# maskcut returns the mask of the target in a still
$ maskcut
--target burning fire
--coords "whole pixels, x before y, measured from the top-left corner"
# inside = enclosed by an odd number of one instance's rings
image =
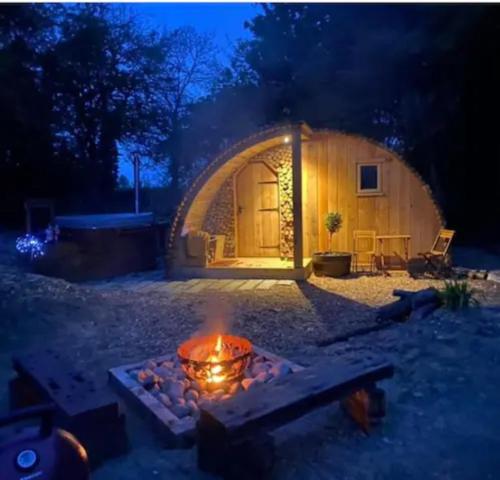
[[[225,334],[217,334],[204,337],[193,337],[179,346],[177,353],[186,374],[190,379],[199,381],[201,386],[210,390],[216,386],[220,387],[240,377],[249,363],[252,352],[252,345],[247,339]]]
[[[209,370],[207,376],[207,383],[220,383],[224,381],[226,376],[221,374],[223,367],[218,363],[223,360],[221,353],[222,353],[222,336],[218,334],[215,346],[212,353],[207,360],[209,362],[215,364],[215,365],[209,367]]]

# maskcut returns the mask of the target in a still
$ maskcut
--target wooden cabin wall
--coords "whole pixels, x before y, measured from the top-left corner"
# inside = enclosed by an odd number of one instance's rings
[[[302,158],[303,166],[303,179],[302,183],[303,203],[304,255],[309,257],[315,251],[323,251],[328,249],[328,235],[324,225],[324,219],[327,212],[338,211],[343,215],[343,225],[339,233],[334,235],[333,249],[340,251],[353,251],[353,230],[376,230],[377,234],[411,234],[410,256],[429,250],[441,224],[440,218],[429,192],[419,178],[402,162],[394,155],[373,143],[358,137],[331,132],[332,133],[317,133],[308,141],[303,144]],[[382,194],[362,195],[357,194],[357,164],[382,159]],[[403,254],[400,242],[395,241],[389,245],[391,251]]]

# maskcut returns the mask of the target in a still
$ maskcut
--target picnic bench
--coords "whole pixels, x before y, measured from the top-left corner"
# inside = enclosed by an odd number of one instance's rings
[[[10,381],[10,405],[12,409],[28,407],[50,402],[55,405],[54,424],[74,434],[87,450],[91,467],[95,467],[105,460],[125,453],[128,449],[128,442],[125,429],[125,418],[113,393],[105,387],[98,387],[93,380],[83,373],[75,369],[70,361],[51,349],[13,357],[13,366],[18,375]]]
[[[366,432],[385,415],[385,396],[383,390],[376,386],[376,382],[392,377],[394,370],[392,364],[382,360],[364,358],[354,364],[337,359],[315,365],[267,384],[260,384],[244,393],[240,393],[225,401],[202,408],[197,426],[198,456],[198,466],[201,470],[228,478],[248,479],[253,478],[261,478],[270,471],[274,458],[273,440],[269,432],[280,426],[296,419],[317,408],[340,400],[343,408],[355,421]]]

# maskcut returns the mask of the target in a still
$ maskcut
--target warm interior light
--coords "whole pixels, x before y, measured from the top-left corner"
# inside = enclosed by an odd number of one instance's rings
[[[290,141],[290,135],[289,137],[288,135],[284,137],[284,143],[289,143]]]

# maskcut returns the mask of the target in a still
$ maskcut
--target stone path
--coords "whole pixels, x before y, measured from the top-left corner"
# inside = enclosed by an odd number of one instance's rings
[[[245,280],[209,279],[169,280],[165,280],[163,271],[154,271],[124,276],[107,280],[88,282],[85,285],[101,291],[112,291],[121,290],[139,292],[143,293],[156,292],[173,293],[177,294],[186,293],[199,293],[205,291],[215,291],[228,292],[258,290],[267,290],[278,287],[289,287],[297,283],[292,280],[275,280],[249,279]]]

